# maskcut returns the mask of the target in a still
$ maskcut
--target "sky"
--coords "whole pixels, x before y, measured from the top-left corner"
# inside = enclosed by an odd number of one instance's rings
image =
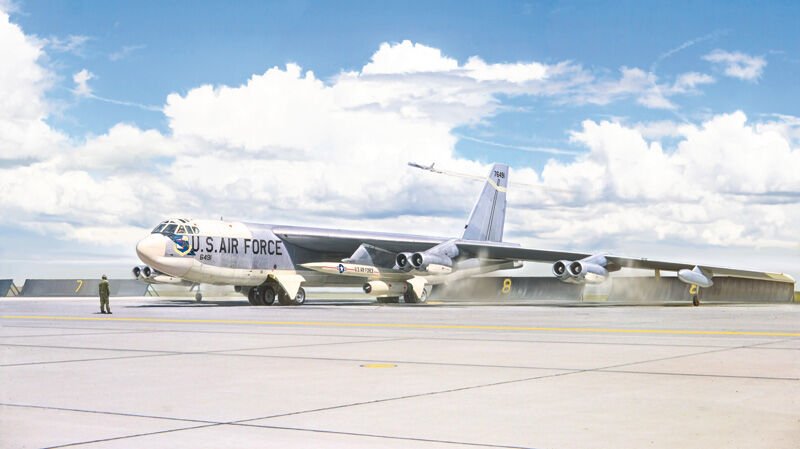
[[[800,277],[800,35],[800,3],[787,1],[671,2],[613,1],[264,2],[125,2],[0,0],[0,255],[0,278],[81,277],[103,273],[124,278],[138,261],[133,247],[156,223],[170,216],[210,218],[447,236],[458,234],[481,187],[480,183],[414,170],[405,164],[412,161],[483,176],[494,161],[512,165],[505,240],[539,248],[596,252],[781,272]]]

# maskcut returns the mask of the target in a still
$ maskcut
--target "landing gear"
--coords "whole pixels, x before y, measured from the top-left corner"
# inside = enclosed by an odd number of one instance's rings
[[[274,304],[276,294],[274,289],[270,286],[265,286],[260,288],[262,301],[263,305],[268,306]]]
[[[280,305],[286,306],[297,305],[301,305],[305,303],[306,299],[306,292],[301,286],[293,299],[282,289],[278,295],[278,301]]]
[[[258,287],[253,287],[249,289],[247,293],[248,301],[251,305],[258,306],[268,306],[273,304],[277,296],[279,305],[300,305],[306,302],[306,292],[301,286],[294,298],[290,298],[279,284],[273,282],[269,282]]]
[[[690,288],[689,292],[692,297],[692,304],[696,307],[700,305],[700,287],[697,285],[692,284]]]
[[[404,293],[404,302],[408,304],[421,304],[427,302],[428,294],[428,288],[424,288],[422,292],[418,297],[411,287]]]
[[[306,294],[305,290],[301,287],[300,287],[293,301],[293,305],[301,305],[305,303],[306,298]]]
[[[252,287],[248,292],[248,301],[251,305],[255,306],[259,306],[264,305],[263,300],[261,289],[257,287]]]
[[[202,301],[202,293],[198,291],[195,295],[195,301],[198,302],[198,303]]]
[[[377,302],[381,304],[387,304],[391,303],[395,304],[400,302],[400,297],[395,296],[393,297],[380,297],[376,298]]]

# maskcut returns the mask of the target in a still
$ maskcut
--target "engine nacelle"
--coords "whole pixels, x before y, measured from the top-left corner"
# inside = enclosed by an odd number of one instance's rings
[[[437,265],[443,267],[452,268],[453,264],[453,260],[451,258],[444,255],[428,253],[424,252],[422,253],[414,253],[411,257],[411,262],[414,267],[419,270],[430,271],[426,269],[433,265]]]
[[[408,285],[405,281],[397,282],[371,281],[363,285],[363,291],[367,294],[379,297],[392,296],[402,296],[408,290]]]
[[[564,282],[580,284],[587,283],[595,284],[604,282],[608,277],[609,270],[607,269],[608,262],[605,256],[601,255],[593,255],[577,261],[560,260],[554,264],[552,270],[554,275],[560,280]]]
[[[410,258],[411,260],[412,253],[405,252],[403,253],[399,253],[396,257],[396,264],[395,268],[404,271],[410,271],[415,267],[411,263]]]
[[[453,240],[448,240],[430,249],[423,252],[418,252],[411,255],[410,261],[414,268],[420,271],[425,271],[445,274],[451,272],[454,263],[454,259],[459,255],[459,251]]]
[[[608,277],[608,272],[605,267],[602,266],[595,263],[580,261],[574,261],[568,267],[568,271],[571,275],[572,279],[577,283],[587,283],[596,284],[604,282]]]
[[[132,270],[133,276],[137,279],[147,279],[158,272],[145,265],[141,266],[135,266]]]
[[[701,270],[697,265],[692,270],[684,269],[678,271],[677,275],[680,280],[688,284],[698,285],[699,287],[706,288],[713,286],[713,282],[710,275],[708,275]]]
[[[562,281],[568,280],[571,276],[567,268],[570,262],[566,260],[561,260],[556,262],[553,266],[552,271],[556,278]]]

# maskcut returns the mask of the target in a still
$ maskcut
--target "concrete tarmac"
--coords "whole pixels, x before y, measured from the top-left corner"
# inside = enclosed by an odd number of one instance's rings
[[[112,315],[99,315],[99,301],[88,299],[1,299],[0,309],[0,448],[68,447],[105,448],[154,447],[183,448],[443,448],[466,447],[585,448],[800,448],[800,305],[721,305],[661,307],[583,307],[558,305],[476,306],[449,304],[419,306],[379,305],[364,300],[338,301],[311,300],[303,307],[252,307],[245,301],[229,299],[199,303],[179,298],[111,298]]]

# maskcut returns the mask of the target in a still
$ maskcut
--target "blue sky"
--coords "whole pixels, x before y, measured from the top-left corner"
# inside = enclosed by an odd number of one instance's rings
[[[743,109],[750,114],[797,114],[800,85],[795,79],[800,70],[800,40],[795,26],[800,10],[796,2],[461,2],[237,2],[234,7],[224,2],[116,2],[68,1],[22,3],[15,18],[27,32],[42,36],[86,36],[88,40],[79,51],[49,54],[63,79],[49,95],[65,102],[66,112],[49,120],[76,137],[88,133],[100,134],[120,121],[166,130],[168,124],[161,113],[95,101],[73,101],[71,74],[87,66],[96,77],[92,83],[97,96],[144,105],[161,106],[169,92],[184,92],[203,83],[237,85],[269,68],[295,62],[323,79],[363,66],[380,43],[409,39],[437,48],[460,61],[479,54],[490,63],[529,60],[552,62],[570,60],[612,75],[621,67],[656,67],[657,76],[667,80],[679,73],[706,67],[699,57],[718,47],[766,57],[771,69],[756,83],[743,84],[735,80],[722,80],[699,95],[680,99],[679,112],[687,116]],[[569,147],[567,131],[577,128],[582,120],[618,116],[634,117],[638,120],[675,119],[673,111],[648,110],[628,101],[608,107],[579,107],[549,106],[540,101],[523,98],[508,102],[524,111],[497,114],[486,125],[460,131],[468,136],[494,135],[499,143],[525,147]],[[512,163],[541,164],[546,158],[533,154],[494,148],[499,154],[486,156],[481,144],[462,140],[457,149],[470,157],[500,157]],[[698,42],[659,60],[661,56],[693,41]]]
[[[26,39],[17,48],[38,48],[39,56],[19,59],[45,76],[7,81],[7,91],[30,92],[30,103],[43,105],[25,117],[47,137],[47,145],[0,133],[0,166],[9,190],[26,192],[23,201],[0,203],[0,232],[9,241],[25,242],[6,250],[10,254],[35,244],[38,235],[57,235],[59,258],[121,256],[124,263],[135,262],[130,246],[149,223],[176,213],[272,221],[284,220],[380,229],[420,222],[419,211],[442,210],[442,222],[454,227],[471,202],[472,188],[407,172],[400,162],[411,158],[476,173],[492,161],[507,162],[523,181],[571,189],[574,196],[536,193],[515,198],[518,215],[510,215],[509,236],[525,243],[585,250],[652,251],[651,241],[663,242],[669,253],[715,255],[706,248],[741,247],[744,251],[774,247],[774,266],[798,259],[795,202],[769,208],[757,197],[800,190],[791,173],[798,156],[800,80],[800,5],[796,2],[579,2],[559,1],[449,2],[169,2],[24,1],[0,4],[9,17],[7,29]],[[261,165],[295,171],[304,157],[302,174],[267,185],[243,168]],[[387,170],[340,186],[325,170]],[[229,160],[242,160],[243,174],[223,181],[207,170]],[[89,251],[79,244],[116,228],[125,228],[125,236]],[[120,206],[107,216],[79,199],[97,196]],[[695,197],[703,209],[695,214],[667,212]],[[637,168],[615,168],[615,160],[633,157],[654,162]],[[33,189],[23,183],[34,172],[53,182]],[[760,155],[780,162],[740,172]],[[441,233],[435,217],[413,233]],[[368,205],[346,192],[374,190]],[[271,111],[269,105],[293,110],[293,98],[302,98],[295,114]],[[440,198],[449,188],[460,188],[459,202]],[[706,167],[701,154],[716,162],[694,175],[692,167]],[[376,180],[397,179],[398,186],[376,186]],[[306,177],[313,178],[289,189],[276,188]],[[311,70],[317,87],[300,82]],[[143,152],[141,159],[125,158],[124,152]],[[182,176],[187,173],[206,173],[203,180]],[[10,41],[4,44],[7,55],[17,54]],[[513,69],[527,73],[523,80],[513,78]],[[75,78],[80,72],[87,76],[82,88]],[[24,115],[9,106],[7,117]],[[288,64],[300,65],[296,79]],[[330,204],[346,205],[331,214]],[[724,211],[711,206],[729,201]],[[468,64],[475,57],[483,69]],[[203,93],[204,84],[218,89]],[[359,125],[374,132],[358,133]],[[39,208],[20,204],[48,204]]]

